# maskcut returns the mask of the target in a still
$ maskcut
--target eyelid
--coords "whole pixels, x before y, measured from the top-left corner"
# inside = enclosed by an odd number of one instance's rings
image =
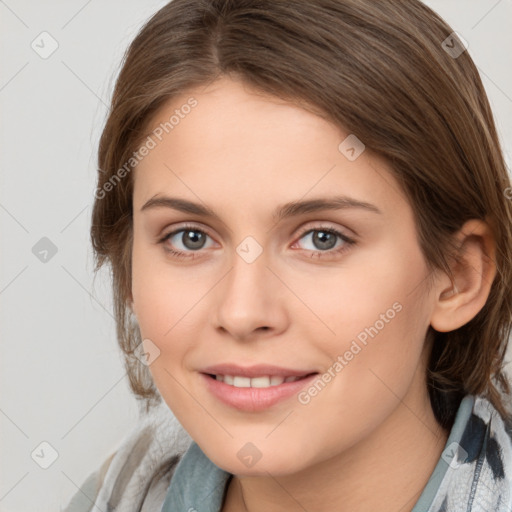
[[[336,231],[340,231],[346,238],[352,238],[358,235],[353,230],[349,230],[350,234],[345,233],[347,228],[341,228],[336,225],[331,225],[330,221],[318,220],[308,222],[305,226],[301,226],[292,236],[297,237],[301,237],[310,231],[324,228],[330,228]],[[202,231],[215,241],[215,237],[210,232],[208,228],[200,223],[197,223],[193,221],[186,221],[180,224],[175,225],[168,232],[165,228],[157,237],[159,240],[170,237],[180,231],[188,229]]]
[[[195,230],[203,232],[207,235],[214,240],[215,239],[211,234],[208,228],[203,225],[199,223],[189,222],[184,222],[177,225],[173,225],[173,227],[168,230],[165,227],[157,237],[159,241],[165,238],[169,238],[170,236],[175,234],[181,231],[191,230]]]
[[[319,220],[317,221],[312,221],[308,223],[300,228],[295,236],[301,238],[307,233],[311,231],[326,229],[331,229],[339,233],[348,239],[354,239],[357,237],[357,233],[344,227],[341,227],[330,222],[330,221]],[[349,231],[349,233],[346,232]]]

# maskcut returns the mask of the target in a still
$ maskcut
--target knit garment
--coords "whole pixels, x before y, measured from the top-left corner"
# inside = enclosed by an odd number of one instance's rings
[[[220,512],[226,489],[232,475],[211,462],[183,428],[163,402],[143,418],[114,454],[107,471],[104,465],[88,477],[63,512]],[[506,423],[489,401],[481,396],[466,395],[461,402],[443,452],[428,482],[411,512],[512,512],[512,424]]]

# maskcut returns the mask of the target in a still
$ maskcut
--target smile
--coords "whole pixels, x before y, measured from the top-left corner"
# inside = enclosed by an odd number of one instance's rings
[[[279,403],[287,401],[297,394],[317,377],[318,373],[316,372],[301,376],[262,376],[250,377],[225,374],[215,374],[203,373],[199,374],[207,390],[218,400],[224,404],[244,412],[261,412]]]

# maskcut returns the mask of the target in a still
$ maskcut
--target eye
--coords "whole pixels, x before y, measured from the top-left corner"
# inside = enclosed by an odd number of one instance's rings
[[[320,257],[341,253],[347,250],[356,243],[356,242],[339,231],[331,227],[324,226],[306,230],[301,235],[299,240],[304,240],[308,241],[305,245],[306,250],[313,251],[311,257],[316,256]],[[298,243],[297,241],[294,245]]]
[[[321,226],[316,228],[303,231],[298,240],[307,240],[305,250],[311,252],[311,257],[325,257],[339,254],[350,249],[356,242],[339,231],[331,227]],[[190,226],[184,226],[165,235],[159,241],[163,246],[166,252],[177,258],[195,258],[195,253],[212,246],[212,242],[207,246],[207,239],[212,240],[210,236],[202,229],[192,225]],[[296,241],[294,246],[298,244]]]
[[[159,240],[159,243],[163,244],[165,250],[174,256],[181,258],[192,258],[196,256],[193,253],[210,246],[205,245],[207,238],[211,238],[205,231],[195,226],[185,226],[177,230],[175,230],[167,234]]]

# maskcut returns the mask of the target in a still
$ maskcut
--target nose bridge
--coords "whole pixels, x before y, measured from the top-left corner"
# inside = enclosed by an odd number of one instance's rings
[[[281,307],[278,303],[278,298],[275,293],[275,277],[267,267],[269,263],[268,254],[260,244],[252,237],[247,237],[238,245],[233,253],[231,269],[223,280],[218,297],[216,316],[217,324],[237,337],[243,337],[248,335],[254,330],[262,327],[271,328],[281,328],[279,324],[282,320]]]
[[[250,305],[254,308],[258,306],[258,302],[264,300],[269,291],[268,282],[268,278],[269,270],[267,269],[268,259],[262,248],[260,252],[254,244],[242,242],[236,249],[232,259],[232,268],[226,279],[224,295],[224,302],[229,303],[230,307],[234,307],[242,311]]]

